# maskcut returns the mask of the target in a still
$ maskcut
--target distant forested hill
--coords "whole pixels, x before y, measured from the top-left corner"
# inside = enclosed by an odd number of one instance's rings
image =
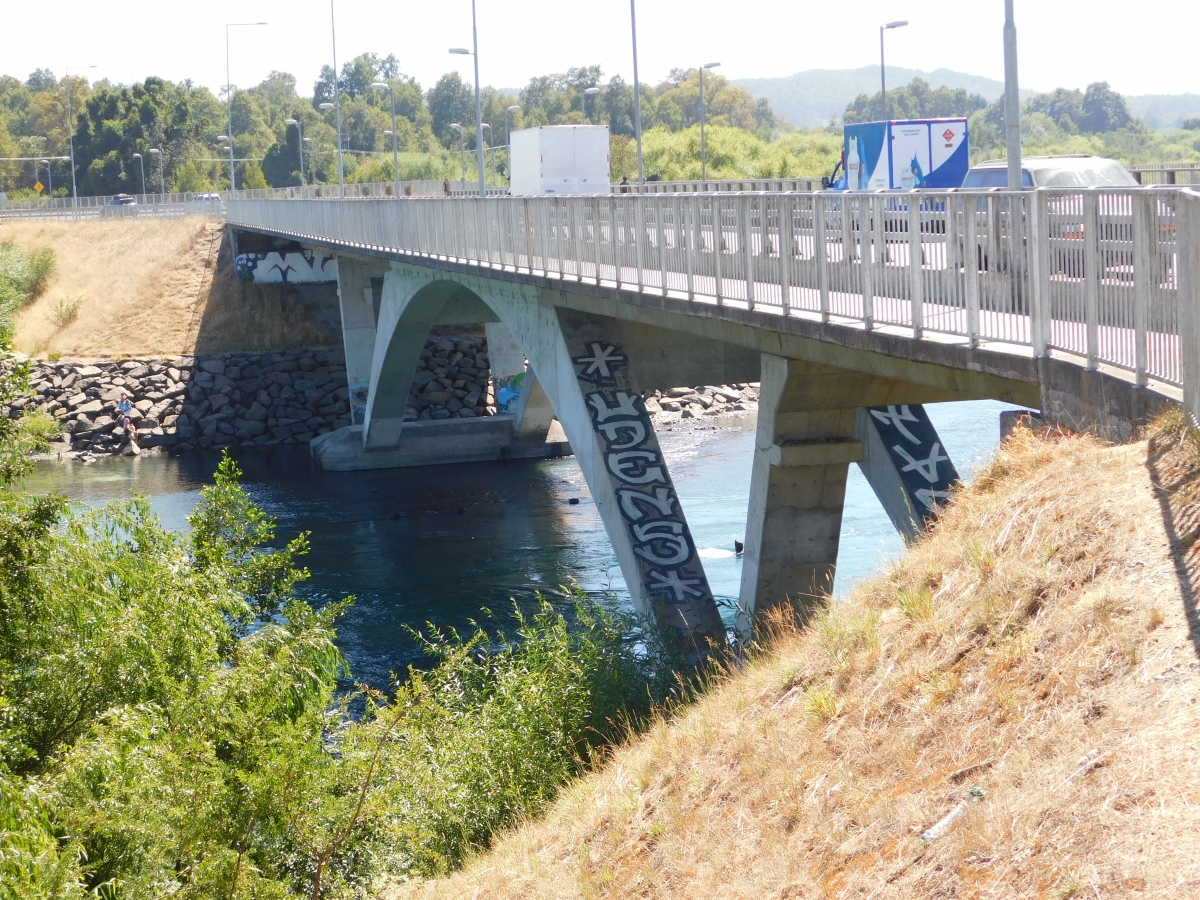
[[[1135,115],[1143,119],[1150,128],[1159,128],[1180,127],[1185,119],[1200,117],[1200,94],[1181,94],[1179,95],[1147,95],[1127,96],[1126,100],[1129,110]]]
[[[840,117],[848,105],[860,94],[872,95],[880,91],[879,67],[867,66],[858,69],[836,70],[810,70],[779,78],[739,79],[732,83],[747,90],[757,98],[766,98],[776,114],[802,127],[827,125],[833,116]],[[898,87],[919,76],[935,87],[961,88],[972,94],[979,94],[990,101],[1003,94],[1003,81],[942,69],[930,72],[898,67],[887,67],[888,87]],[[1022,97],[1032,96],[1032,91],[1022,90]]]

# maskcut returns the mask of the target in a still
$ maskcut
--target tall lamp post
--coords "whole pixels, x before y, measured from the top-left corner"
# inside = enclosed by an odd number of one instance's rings
[[[583,91],[581,98],[581,111],[583,115],[584,124],[589,124],[586,106],[587,97],[594,97],[600,93],[600,88],[593,86]],[[595,111],[595,104],[593,100],[593,114]]]
[[[631,8],[631,23],[633,58],[633,68],[635,103],[635,130],[638,168],[638,180],[639,186],[644,185],[644,174],[642,144],[642,132],[640,94],[640,84],[639,80],[636,35],[636,17],[635,0],[630,0]]]
[[[331,18],[331,34],[333,58],[333,73],[334,101],[332,105],[336,115],[337,153],[339,185],[339,196],[344,199],[344,177],[343,154],[340,111],[340,82],[338,74],[336,52],[336,28],[334,6],[334,0],[330,0]],[[321,104],[322,109],[327,108],[326,104]]]
[[[396,132],[397,122],[394,89],[393,84],[382,82],[374,82],[371,87],[380,90],[388,90],[390,97],[391,105],[393,158],[394,189],[396,198],[400,197],[400,185],[398,163],[398,137]]]
[[[267,22],[256,22],[252,23],[226,23],[227,79],[226,88],[227,92],[228,118],[228,135],[230,159],[230,167],[231,199],[236,188],[234,162],[234,136],[232,118],[233,87],[230,76],[230,43],[229,30],[233,27],[246,27],[265,26]]]
[[[464,131],[462,125],[458,123],[451,123],[449,127],[457,130],[460,136],[460,151],[462,162],[462,181],[465,186],[465,140]]]
[[[300,168],[299,172],[301,180],[301,187],[305,185],[304,168],[304,150],[303,145],[304,139],[302,129],[302,125],[299,120],[292,118],[285,119],[285,124],[290,126],[293,125],[297,127],[298,133],[298,144]]]
[[[68,116],[68,130],[71,166],[73,208],[77,206],[76,168],[73,147],[73,139],[74,123],[71,99],[71,88],[69,74],[72,69],[77,71],[96,68],[95,65],[66,67],[65,76],[67,94]]]
[[[886,83],[884,59],[884,35],[885,31],[907,26],[908,22],[905,20],[889,22],[880,28],[881,81],[881,95],[883,111],[883,118],[885,121],[890,119],[887,101],[886,88]]]
[[[472,0],[472,14],[473,52],[463,48],[451,48],[450,53],[460,55],[471,55],[474,59],[475,97],[476,101],[476,141],[479,193],[481,197],[486,197],[485,160],[482,139],[483,126],[478,57],[478,50],[476,8],[475,0]]]
[[[704,86],[704,74],[705,70],[721,66],[719,62],[714,62],[708,64],[702,65],[699,70],[700,99],[701,105],[701,132],[702,154],[702,182],[706,180],[706,137],[705,133],[706,119],[706,102]]]
[[[141,173],[142,195],[143,202],[145,201],[146,193],[146,189],[143,157],[141,153],[134,153],[132,157],[138,160]]]
[[[1004,50],[1005,72],[1007,179],[1009,189],[1016,190],[1022,187],[1020,108],[1018,82],[1016,30],[1014,19],[1013,0],[1005,0]]]
[[[165,202],[165,182],[163,166],[163,153],[161,148],[150,148],[148,152],[156,156],[158,160],[160,171],[160,190],[162,202]]]

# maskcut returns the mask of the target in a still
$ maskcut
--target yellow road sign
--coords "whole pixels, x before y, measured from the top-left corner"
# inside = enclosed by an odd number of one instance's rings
[[[34,190],[40,193],[44,190],[44,186],[39,180],[34,186]]]

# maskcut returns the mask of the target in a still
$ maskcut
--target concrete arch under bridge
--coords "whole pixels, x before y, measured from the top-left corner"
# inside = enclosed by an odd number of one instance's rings
[[[789,603],[804,613],[832,588],[849,464],[860,465],[896,526],[908,538],[919,532],[957,476],[921,404],[992,397],[1038,406],[1037,373],[1002,367],[983,371],[860,348],[833,348],[821,341],[764,332],[748,323],[724,322],[610,302],[565,289],[432,266],[340,253],[339,280],[348,375],[362,405],[362,422],[314,441],[313,454],[324,468],[334,470],[560,455],[569,449],[546,441],[550,422],[557,417],[587,481],[637,609],[699,657],[707,644],[723,644],[726,634],[641,394],[688,385],[760,381],[761,387],[740,601],[739,633],[751,633],[756,618],[775,605]],[[510,340],[530,367],[515,413],[481,419],[404,421],[425,340],[435,325],[486,324],[493,346]]]

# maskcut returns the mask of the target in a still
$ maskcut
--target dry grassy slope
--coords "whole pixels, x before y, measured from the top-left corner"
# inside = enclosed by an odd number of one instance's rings
[[[44,296],[18,313],[16,346],[27,354],[86,358],[189,354],[193,352],[284,349],[330,343],[337,337],[324,334],[312,325],[307,314],[282,287],[240,285],[234,275],[224,226],[199,217],[173,220],[142,219],[70,221],[12,221],[0,223],[0,240],[28,250],[49,246],[55,250],[59,273]],[[79,301],[78,319],[63,328],[56,327],[52,316],[61,303]]]
[[[694,705],[614,754],[606,768],[574,784],[542,819],[524,826],[447,880],[391,887],[388,898],[871,898],[1200,897],[1200,667],[1185,613],[1195,605],[1178,574],[1195,575],[1200,452],[1168,430],[1149,442],[1110,448],[1081,437],[1050,444],[1022,432],[948,512],[940,526],[900,562],[804,631],[781,629],[773,647]],[[940,839],[925,843],[919,836],[956,806],[974,786],[985,793]]]

